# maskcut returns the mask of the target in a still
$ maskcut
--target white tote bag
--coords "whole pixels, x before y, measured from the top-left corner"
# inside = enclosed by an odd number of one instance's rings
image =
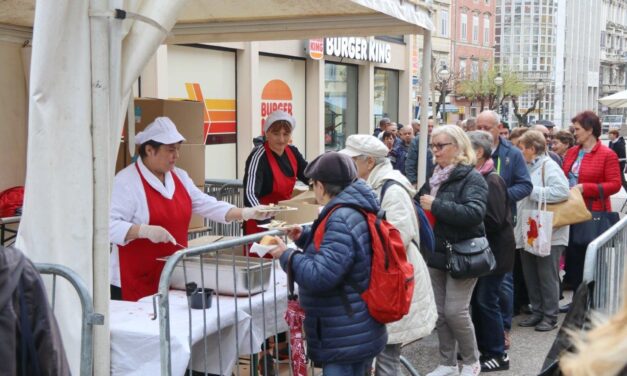
[[[550,256],[553,225],[553,217],[554,213],[546,210],[546,196],[542,194],[538,203],[537,210],[532,210],[526,209],[522,211],[523,231],[524,250],[536,256],[543,257]]]

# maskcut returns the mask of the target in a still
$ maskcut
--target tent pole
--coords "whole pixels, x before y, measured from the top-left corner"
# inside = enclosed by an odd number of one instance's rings
[[[431,76],[431,62],[432,46],[431,31],[425,29],[423,32],[423,36],[422,73],[421,71],[422,79],[421,101],[420,104],[421,109],[420,114],[420,128],[419,151],[417,167],[417,188],[420,189],[426,180],[426,164],[428,141],[428,108],[429,92]]]
[[[93,357],[94,355],[94,376],[110,376],[109,302],[109,278],[108,274],[109,256],[108,222],[109,194],[109,161],[110,139],[109,130],[111,122],[110,114],[109,43],[109,19],[104,17],[90,17],[92,112],[93,190],[93,241],[92,245],[93,261],[93,294],[95,311],[103,314],[105,318],[104,325],[95,327]],[[109,9],[109,0],[90,0],[90,9],[95,11]]]

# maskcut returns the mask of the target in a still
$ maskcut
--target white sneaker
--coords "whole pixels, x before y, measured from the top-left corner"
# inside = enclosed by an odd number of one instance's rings
[[[459,376],[458,366],[449,366],[439,365],[436,369],[426,375],[427,376]]]
[[[481,365],[479,361],[469,365],[463,365],[460,375],[461,376],[476,376],[480,374],[481,370]]]

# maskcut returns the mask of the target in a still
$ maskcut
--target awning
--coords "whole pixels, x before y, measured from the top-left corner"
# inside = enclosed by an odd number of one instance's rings
[[[627,107],[627,90],[625,90],[599,99],[600,103],[610,108],[622,108]]]
[[[227,1],[213,0],[192,0],[184,6],[175,26],[166,40],[167,43],[199,43],[267,40],[289,40],[329,36],[360,36],[422,34],[424,30],[435,30],[426,8],[407,0],[321,0],[305,2],[301,0],[231,0]],[[35,0],[5,0],[0,6],[0,24],[32,27],[35,7]]]

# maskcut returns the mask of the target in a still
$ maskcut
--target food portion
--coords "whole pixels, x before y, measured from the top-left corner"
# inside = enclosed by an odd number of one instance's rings
[[[289,206],[283,205],[278,205],[271,203],[259,210],[264,211],[272,212],[276,211],[295,210],[295,208]]]
[[[262,245],[267,246],[279,244],[278,243],[274,236],[265,235],[259,242],[259,244]]]
[[[283,227],[287,225],[287,223],[286,221],[276,220],[271,220],[269,224],[268,223],[268,228],[279,228]]]

